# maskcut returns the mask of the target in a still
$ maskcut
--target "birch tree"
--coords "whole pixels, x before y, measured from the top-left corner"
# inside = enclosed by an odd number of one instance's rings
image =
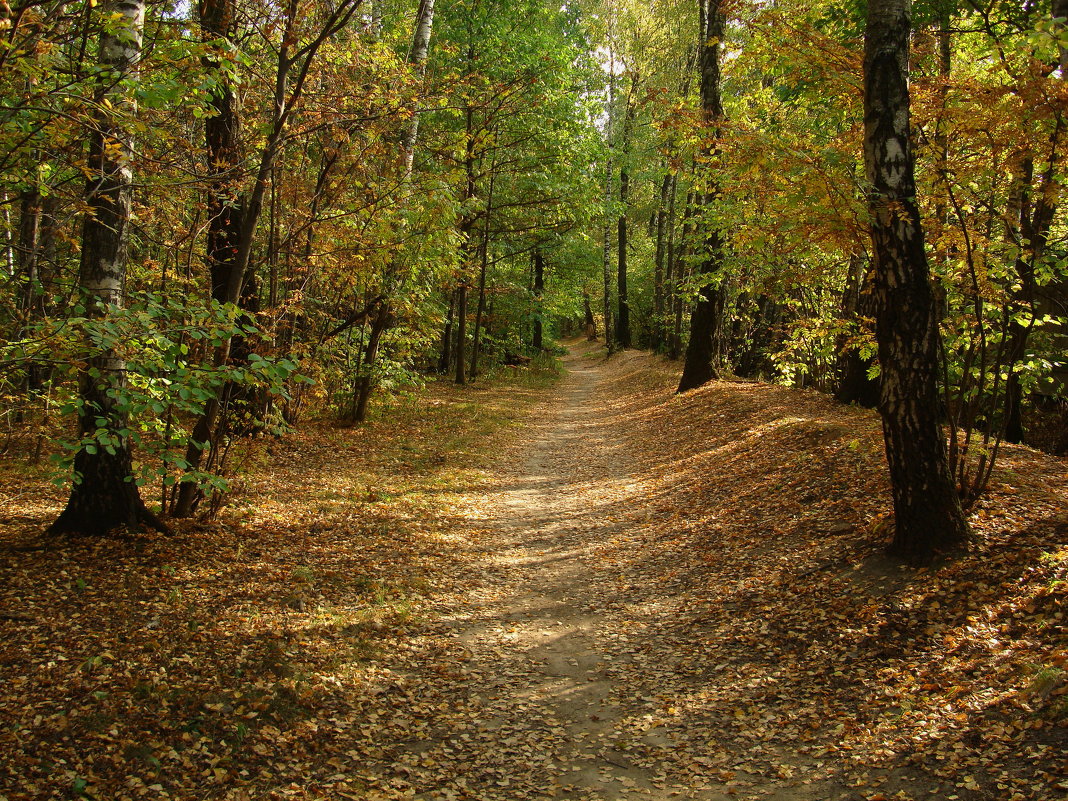
[[[914,160],[911,143],[908,75],[910,20],[908,0],[873,0],[869,3],[865,37],[864,68],[864,150],[874,267],[873,285],[878,351],[882,374],[880,408],[893,495],[896,529],[890,552],[916,565],[930,561],[937,552],[961,546],[969,533],[948,467],[945,442],[938,418],[937,374],[938,364],[936,312],[924,243],[924,233],[915,197]]]
[[[99,42],[100,87],[96,99],[98,111],[89,139],[88,169],[79,278],[87,323],[101,320],[124,306],[128,242],[133,190],[133,140],[128,124],[136,109],[133,85],[141,53],[145,11],[145,0],[118,0],[100,7],[103,29]],[[138,528],[144,524],[164,531],[162,523],[145,507],[133,474],[128,415],[121,400],[126,379],[126,363],[116,344],[89,344],[89,352],[79,375],[80,404],[78,422],[81,441],[74,459],[73,484],[67,506],[50,528],[50,532],[100,535],[119,528]]]

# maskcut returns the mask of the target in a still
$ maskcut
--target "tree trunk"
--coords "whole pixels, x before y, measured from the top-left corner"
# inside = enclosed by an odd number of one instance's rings
[[[240,102],[218,61],[204,57],[205,66],[214,71],[217,79],[209,101],[215,113],[205,120],[205,141],[209,175],[207,204],[209,217],[205,255],[209,271],[212,299],[221,304],[228,302],[230,285],[235,282],[234,272],[240,267],[238,257],[245,215],[245,199],[241,194],[241,121]],[[218,397],[210,399],[191,433],[185,460],[195,469],[200,469],[205,455],[216,446],[219,435],[220,414],[236,390],[232,382],[226,382],[219,390]],[[232,41],[235,31],[234,0],[200,0],[197,7],[205,41],[221,39]],[[197,482],[187,481],[179,484],[171,511],[175,517],[187,517],[193,513],[203,495]],[[247,358],[249,354],[244,338],[239,335],[232,338],[227,349],[226,362]]]
[[[452,361],[452,332],[454,315],[458,290],[453,289],[449,294],[449,306],[443,332],[439,359],[438,364],[438,372],[443,375],[449,372]]]
[[[625,349],[631,347],[630,311],[628,293],[628,275],[627,252],[628,236],[626,211],[629,176],[626,166],[620,169],[620,201],[622,209],[617,221],[617,309],[615,335],[618,348]]]
[[[834,396],[840,402],[846,404],[855,403],[866,408],[876,408],[879,401],[879,380],[869,377],[873,359],[862,357],[859,349],[844,341],[839,341],[838,376]],[[842,317],[848,321],[855,321],[858,327],[867,327],[866,320],[875,316],[870,271],[863,257],[858,252],[850,256],[850,272],[842,303]]]
[[[1033,318],[1038,310],[1036,271],[1045,255],[1051,228],[1056,215],[1060,187],[1054,172],[1057,165],[1058,140],[1063,133],[1064,121],[1058,117],[1050,143],[1052,156],[1043,173],[1033,200],[1031,189],[1034,177],[1034,166],[1031,158],[1024,158],[1018,201],[1019,207],[1010,237],[1021,249],[1015,265],[1019,286],[1012,291],[1012,302],[1016,309],[1026,311]],[[1014,314],[1007,331],[1005,401],[1004,440],[1015,443],[1023,442],[1025,432],[1023,424],[1023,392],[1018,366],[1025,359],[1031,326],[1020,323]],[[1068,2],[1061,1],[1060,12],[1068,14]]]
[[[597,338],[597,332],[596,323],[592,309],[590,295],[588,290],[584,289],[583,295],[584,313],[584,328],[587,341],[595,341]]]
[[[362,374],[359,379],[357,400],[353,417],[355,422],[365,422],[366,418],[369,399],[376,384],[373,373],[382,337],[388,327],[390,318],[390,310],[384,303],[379,306],[376,314],[372,321],[368,342],[362,366]]]
[[[86,301],[86,317],[99,318],[124,305],[129,224],[131,219],[133,142],[123,118],[136,110],[128,79],[134,77],[141,52],[145,10],[144,0],[117,0],[102,7],[103,16],[114,20],[101,35],[98,59],[107,83],[97,95],[99,112],[89,145],[88,169],[90,174],[86,189],[79,282]],[[118,401],[125,386],[126,362],[113,348],[92,353],[79,377],[80,396],[79,427],[82,443],[74,458],[74,482],[66,508],[49,528],[50,532],[101,535],[115,529],[149,526],[165,532],[165,526],[144,506],[133,473],[127,414]]]
[[[781,308],[774,299],[765,294],[761,294],[755,300],[751,333],[748,337],[738,336],[739,341],[735,349],[736,356],[735,372],[742,377],[759,377],[772,373],[774,365],[769,355],[780,349],[782,339]]]
[[[672,265],[671,300],[673,318],[672,322],[667,357],[672,360],[678,360],[682,353],[682,335],[685,306],[682,290],[687,271],[685,261],[692,233],[692,217],[695,193],[689,190],[685,203],[679,241],[676,246],[673,232],[669,240],[669,251]]]
[[[42,285],[40,271],[43,222],[43,200],[40,192],[34,188],[21,192],[18,243],[15,261],[18,266],[19,280],[24,282],[20,298],[21,326],[21,335],[26,336],[33,325],[44,317]],[[26,364],[25,387],[28,401],[42,389],[44,370],[40,362],[31,361]],[[18,420],[22,422],[22,410],[18,414]]]
[[[876,311],[876,332],[882,375],[880,409],[893,494],[896,526],[890,552],[913,564],[927,564],[936,553],[964,546],[968,533],[957,492],[948,469],[945,442],[938,420],[937,372],[938,360],[934,302],[915,192],[914,166],[909,135],[908,53],[910,29],[908,0],[870,0],[868,9],[864,56],[865,162],[869,187],[869,210],[874,259],[873,292]]]
[[[412,41],[407,60],[419,78],[424,77],[433,23],[435,0],[420,0]],[[419,110],[416,106],[412,111],[411,119],[403,141],[404,163],[404,183],[408,182],[413,171],[415,150],[418,138],[419,120]]]
[[[481,353],[481,341],[486,304],[486,287],[489,259],[490,224],[492,216],[493,202],[496,180],[496,169],[498,149],[494,148],[492,157],[482,236],[479,248],[479,273],[478,294],[475,319],[475,324],[472,336],[471,362],[469,375],[472,382],[478,377],[478,364]]]
[[[702,278],[702,285],[692,311],[689,341],[686,352],[682,377],[676,391],[680,393],[699,386],[715,377],[715,344],[722,315],[723,296],[718,283],[722,261],[724,244],[721,233],[713,224],[707,232],[704,241],[705,252],[699,271]],[[701,10],[702,44],[700,58],[702,112],[712,140],[707,152],[709,164],[713,164],[718,153],[719,124],[723,116],[721,97],[719,55],[724,32],[724,22],[721,10],[721,0],[703,0]],[[713,207],[718,201],[720,191],[714,176],[709,178],[709,190],[703,199],[705,207]]]
[[[676,392],[680,393],[701,386],[716,377],[716,370],[714,364],[716,358],[715,343],[722,314],[722,296],[719,288],[711,284],[706,284],[700,291],[691,312],[690,335],[686,350],[683,373]],[[710,236],[707,241],[719,238]],[[702,274],[708,274],[707,270],[702,270]]]
[[[532,348],[539,352],[544,349],[543,336],[542,299],[544,291],[544,260],[540,248],[536,248],[533,257],[534,279],[534,291],[535,311],[533,327]]]
[[[472,337],[471,359],[469,377],[473,382],[478,376],[478,365],[481,349],[481,337],[485,312],[486,298],[486,285],[488,265],[488,242],[485,236],[480,246],[480,264],[477,301],[474,327]]]
[[[218,298],[225,303],[240,305],[242,298],[255,295],[255,288],[246,286],[246,277],[251,277],[251,256],[267,188],[271,184],[276,162],[286,138],[291,116],[300,104],[312,64],[324,44],[347,25],[360,5],[361,0],[341,0],[329,10],[321,25],[309,41],[301,43],[298,31],[298,10],[296,0],[292,0],[286,5],[280,43],[277,49],[272,104],[272,119],[259,157],[259,161],[250,191],[243,197],[240,221],[226,285],[218,289]],[[226,391],[221,391],[209,400],[195,426],[186,450],[187,476],[197,473],[202,467],[206,451],[203,442],[211,443],[216,434],[220,416],[227,408]],[[176,517],[187,517],[192,514],[202,494],[195,481],[184,481],[172,509]],[[216,368],[229,364],[234,353],[234,340],[228,339],[216,350],[214,361]],[[227,0],[211,0],[210,7],[224,9],[221,23],[233,24],[225,11]],[[208,440],[197,439],[197,432],[208,434]]]
[[[219,61],[205,57],[205,65],[217,78],[209,101],[214,113],[204,119],[208,174],[208,219],[206,258],[210,273],[212,298],[221,303],[226,302],[226,292],[235,268],[243,218],[244,201],[239,191],[242,181],[240,166],[242,162],[241,145],[241,116],[240,101]],[[221,40],[232,41],[235,31],[234,0],[200,0],[197,7],[205,41]]]
[[[393,319],[392,308],[392,294],[396,291],[394,269],[392,265],[383,283],[383,300],[373,321],[364,358],[363,374],[360,378],[354,419],[358,423],[366,420],[368,402],[376,384],[374,370],[381,339]],[[407,61],[416,77],[424,77],[434,16],[434,0],[420,0]],[[404,201],[404,192],[409,185],[414,167],[414,157],[418,139],[419,119],[419,110],[417,102],[411,109],[411,118],[402,140],[402,175],[399,189],[402,205]],[[358,6],[361,0],[349,0]],[[445,348],[443,355],[447,362],[448,354]]]
[[[673,182],[673,176],[669,168],[663,177],[660,188],[655,227],[654,287],[653,308],[652,343],[654,351],[660,351],[663,346],[664,336],[664,309],[665,281],[670,279],[665,276],[665,266],[668,260],[667,230]]]
[[[614,71],[609,74],[606,132],[606,157],[604,183],[605,214],[603,228],[602,274],[603,278],[603,309],[605,346],[610,354],[614,348],[614,326],[612,316],[612,295],[611,288],[612,258],[612,231],[610,210],[613,197],[613,180],[614,172],[612,144],[615,95],[615,78]],[[609,53],[610,64],[614,65],[611,47]]]
[[[466,384],[466,359],[465,354],[466,334],[467,298],[467,285],[462,281],[457,291],[457,330],[455,350],[456,369],[455,374],[455,384],[462,385]]]
[[[635,113],[634,98],[637,88],[638,78],[632,74],[627,99],[621,136],[620,146],[621,156],[619,195],[620,208],[617,223],[617,312],[615,330],[615,341],[620,349],[631,348],[632,342],[628,285],[628,225],[627,214],[628,210],[630,173],[629,164],[630,137]]]

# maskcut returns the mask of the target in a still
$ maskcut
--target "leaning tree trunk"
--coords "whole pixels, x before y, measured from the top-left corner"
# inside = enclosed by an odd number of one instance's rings
[[[870,0],[865,35],[864,75],[865,142],[864,151],[869,190],[869,208],[874,261],[873,292],[876,314],[876,333],[882,376],[880,408],[893,495],[896,527],[890,552],[914,564],[928,563],[936,553],[963,546],[969,533],[948,467],[945,442],[938,418],[937,374],[938,357],[935,307],[915,189],[913,156],[909,139],[908,53],[910,30],[908,0]]]
[[[295,2],[288,4],[285,11],[280,43],[277,49],[272,104],[272,119],[259,155],[259,162],[249,191],[243,196],[234,254],[227,270],[227,284],[216,290],[223,303],[238,305],[242,297],[253,294],[245,279],[250,273],[251,256],[268,186],[272,184],[276,162],[287,140],[291,118],[300,105],[313,62],[324,44],[345,28],[361,4],[361,0],[339,0],[330,10],[309,41],[301,43]],[[193,514],[202,494],[194,479],[202,467],[206,454],[204,444],[216,435],[220,417],[225,411],[226,397],[218,391],[206,404],[191,433],[184,457],[188,466],[172,510],[175,517],[187,517]],[[214,352],[214,366],[221,368],[231,362],[234,340],[228,337]]]
[[[79,282],[85,299],[86,317],[98,319],[123,306],[126,276],[128,232],[131,217],[133,140],[125,126],[135,107],[128,79],[134,77],[141,52],[145,0],[119,0],[103,7],[104,14],[113,21],[100,36],[99,61],[106,83],[97,96],[99,112],[90,136],[86,195]],[[82,444],[74,458],[74,480],[68,504],[49,530],[55,533],[100,535],[116,529],[150,526],[165,532],[164,526],[144,505],[133,475],[128,416],[118,401],[125,385],[126,364],[121,354],[111,347],[92,352],[79,376],[80,398],[79,428]]]
[[[353,422],[365,422],[366,418],[369,399],[376,382],[373,374],[382,337],[389,325],[390,319],[390,308],[384,303],[379,306],[372,321],[362,369],[362,373],[358,379],[357,396],[353,417]]]
[[[433,26],[435,0],[420,0],[407,61],[415,78],[423,79]],[[418,140],[420,113],[419,105],[416,101],[410,108],[411,116],[402,138],[402,174],[398,192],[402,209],[407,203],[407,192],[414,169],[414,159]],[[361,422],[365,419],[368,400],[376,384],[373,377],[377,348],[373,354],[370,349],[365,353],[364,364],[365,375],[360,378],[360,398],[356,420]],[[393,319],[392,311],[394,298],[398,292],[400,281],[396,265],[391,263],[383,280],[383,306],[381,320],[384,325]],[[379,332],[379,340],[385,330]]]
[[[705,254],[699,269],[703,283],[693,308],[690,329],[690,336],[686,352],[683,371],[677,391],[681,393],[704,384],[715,376],[714,359],[714,346],[722,313],[722,292],[716,283],[722,263],[724,244],[721,234],[713,222],[704,239]],[[718,152],[718,126],[723,116],[721,96],[719,59],[720,43],[724,34],[724,23],[720,0],[705,0],[701,9],[702,46],[700,59],[702,112],[712,141],[707,149],[710,162]],[[709,189],[703,200],[705,207],[715,206],[719,197],[719,189],[714,178],[709,180]]]

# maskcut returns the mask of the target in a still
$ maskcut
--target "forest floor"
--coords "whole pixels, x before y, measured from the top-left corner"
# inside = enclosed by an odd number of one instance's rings
[[[890,533],[878,418],[810,392],[724,380],[674,397],[678,366],[633,350],[606,359],[594,343],[572,342],[564,376],[555,384],[518,372],[510,382],[462,388],[437,383],[357,430],[318,426],[250,450],[249,472],[218,522],[118,540],[41,541],[39,533],[61,508],[62,494],[42,490],[42,476],[9,458],[0,473],[0,798],[361,799],[684,799],[1052,801],[1068,794],[1068,463],[1019,446],[1006,448],[991,490],[969,513],[976,538],[971,552],[928,570],[910,570],[880,556]]]

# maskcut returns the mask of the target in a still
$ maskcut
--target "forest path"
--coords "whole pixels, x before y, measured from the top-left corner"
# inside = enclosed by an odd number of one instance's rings
[[[548,798],[601,799],[660,798],[722,799],[736,797],[712,791],[706,782],[682,782],[658,755],[671,754],[673,744],[655,720],[653,697],[639,697],[656,676],[628,685],[621,682],[621,666],[634,660],[636,648],[619,616],[608,613],[618,603],[622,579],[598,550],[643,513],[641,493],[626,466],[633,463],[612,407],[627,398],[604,381],[611,369],[600,351],[580,342],[564,360],[567,372],[522,434],[515,458],[506,461],[516,469],[471,498],[472,508],[486,523],[485,538],[477,545],[476,574],[465,593],[442,618],[451,642],[464,650],[460,685],[440,687],[445,704],[459,711],[436,741],[410,743],[400,761],[442,767],[436,789],[415,795],[419,798],[468,797],[491,799]]]

